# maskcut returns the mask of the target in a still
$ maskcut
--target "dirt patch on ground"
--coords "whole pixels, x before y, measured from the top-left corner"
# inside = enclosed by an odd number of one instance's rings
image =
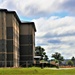
[[[61,67],[57,68],[44,68],[47,69],[58,70],[64,70],[62,69],[66,70],[71,69],[75,69],[75,67]]]
[[[71,66],[60,66],[60,68],[75,68],[75,67]]]

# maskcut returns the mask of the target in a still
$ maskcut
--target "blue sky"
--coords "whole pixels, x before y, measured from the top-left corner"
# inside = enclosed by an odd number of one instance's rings
[[[18,14],[21,20],[24,21],[31,21],[35,22],[36,28],[37,30],[35,38],[36,38],[36,46],[40,46],[39,45],[43,47],[44,48],[46,52],[50,59],[51,57],[51,55],[56,52],[60,52],[64,57],[66,59],[68,59],[72,57],[73,55],[75,58],[75,0],[0,0],[0,8],[4,8],[10,10],[15,10]]]

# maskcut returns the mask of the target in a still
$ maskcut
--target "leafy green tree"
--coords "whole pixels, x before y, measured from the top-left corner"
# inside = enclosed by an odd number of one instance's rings
[[[48,56],[46,54],[45,49],[40,46],[37,46],[35,49],[35,55],[37,56],[41,56],[41,60],[46,60],[47,61],[48,60]]]
[[[45,49],[40,46],[37,46],[35,49],[35,55],[40,56],[42,55],[45,50],[43,50]]]
[[[54,53],[56,54],[52,54],[52,58],[53,58],[59,61],[59,65],[60,64],[62,63],[60,62],[64,60],[63,56],[61,56],[61,54],[57,52]]]
[[[75,61],[75,57],[72,57],[71,60],[74,61]]]
[[[45,57],[44,60],[47,61],[48,60],[48,56],[47,55],[43,56]]]
[[[75,66],[75,57],[72,57],[71,59],[73,62]]]
[[[74,65],[73,61],[71,60],[70,59],[67,63],[67,65],[72,66]]]

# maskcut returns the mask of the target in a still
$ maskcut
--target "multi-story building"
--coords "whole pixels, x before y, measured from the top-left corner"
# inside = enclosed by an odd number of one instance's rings
[[[33,22],[27,23],[29,22],[25,23],[21,23],[20,28],[20,65],[23,66],[28,66],[29,63],[31,65],[33,62],[34,58],[34,54],[35,50],[34,52],[35,48],[35,32],[33,31],[36,31],[35,27]]]
[[[26,66],[28,63],[29,65],[33,63],[33,60],[35,48],[35,32],[36,30],[34,22],[24,22],[22,23],[19,18],[15,11],[9,11],[5,9],[0,9],[0,67],[13,67]]]

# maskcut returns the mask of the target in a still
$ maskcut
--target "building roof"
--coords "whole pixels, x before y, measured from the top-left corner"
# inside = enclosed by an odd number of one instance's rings
[[[35,33],[36,31],[35,23],[33,22],[21,22],[21,24],[28,24],[33,26]]]
[[[20,24],[31,24],[33,27],[35,32],[36,30],[36,28],[34,22],[21,22],[16,12],[17,11],[9,11],[6,9],[0,9],[0,12],[5,12],[10,14],[14,14],[14,15],[19,23]]]
[[[20,24],[21,22],[16,12],[14,11],[9,11],[6,9],[0,9],[0,12],[5,12],[10,14],[14,14],[14,15],[18,21]]]

